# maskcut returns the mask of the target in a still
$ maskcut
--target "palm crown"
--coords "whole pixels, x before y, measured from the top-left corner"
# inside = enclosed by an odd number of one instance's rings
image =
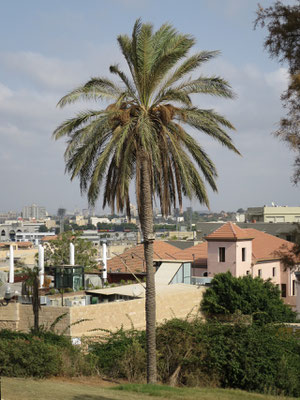
[[[172,26],[166,24],[154,33],[151,24],[143,24],[137,19],[131,38],[126,35],[118,36],[118,42],[129,67],[130,78],[116,65],[110,66],[110,72],[116,75],[121,81],[119,85],[105,78],[92,78],[84,85],[77,88],[62,98],[58,103],[61,107],[79,100],[111,100],[110,106],[103,110],[89,110],[81,113],[61,124],[54,132],[55,140],[63,136],[68,136],[68,144],[65,152],[66,168],[72,178],[79,176],[81,190],[88,193],[89,202],[94,205],[103,186],[103,206],[108,205],[119,211],[125,209],[130,216],[130,196],[129,189],[130,181],[135,177],[138,208],[140,210],[141,157],[146,157],[150,179],[152,194],[159,198],[163,215],[168,214],[172,206],[176,206],[177,200],[181,209],[183,195],[191,198],[194,194],[202,204],[209,204],[203,177],[216,192],[215,179],[217,175],[216,168],[201,146],[185,129],[188,126],[206,134],[237,153],[231,139],[224,129],[233,127],[229,121],[212,110],[198,108],[192,105],[191,94],[208,94],[232,99],[233,94],[227,82],[221,78],[216,76],[191,78],[190,74],[205,62],[216,56],[218,52],[212,51],[202,51],[187,58],[188,52],[195,42],[191,36],[178,33]]]

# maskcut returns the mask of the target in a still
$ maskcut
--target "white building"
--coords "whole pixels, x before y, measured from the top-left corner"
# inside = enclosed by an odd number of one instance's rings
[[[45,219],[45,218],[47,215],[46,208],[44,207],[38,206],[35,204],[30,205],[32,206],[24,206],[23,208],[22,215],[24,219]]]

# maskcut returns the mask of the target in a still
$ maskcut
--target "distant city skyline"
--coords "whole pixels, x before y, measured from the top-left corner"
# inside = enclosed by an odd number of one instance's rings
[[[191,132],[202,145],[216,165],[219,176],[217,182],[219,193],[208,191],[211,211],[235,211],[239,208],[262,206],[274,202],[281,205],[299,206],[299,187],[294,187],[291,182],[293,155],[287,147],[271,134],[284,114],[279,96],[287,86],[287,75],[285,67],[270,59],[262,47],[266,32],[261,29],[252,30],[257,4],[251,0],[191,0],[184,2],[149,0],[115,0],[108,2],[71,0],[44,2],[38,0],[12,1],[2,3],[0,19],[0,32],[2,39],[0,49],[0,131],[1,138],[0,157],[0,183],[1,191],[0,210],[22,210],[24,205],[35,203],[45,207],[48,212],[54,214],[60,206],[70,210],[88,208],[86,196],[81,196],[78,179],[71,183],[68,175],[64,173],[65,168],[63,156],[65,143],[51,140],[53,130],[67,118],[72,117],[76,111],[88,108],[103,108],[108,104],[82,104],[61,110],[56,107],[58,100],[64,95],[93,76],[109,76],[109,64],[124,63],[116,39],[119,34],[130,34],[135,20],[140,16],[144,22],[151,21],[156,29],[164,22],[169,22],[181,32],[193,35],[197,42],[195,50],[221,50],[221,55],[212,63],[208,63],[202,71],[207,75],[219,75],[228,80],[238,97],[232,101],[198,97],[193,98],[196,104],[204,108],[213,108],[228,118],[237,127],[232,139],[243,157],[236,156],[205,136]],[[184,207],[191,206],[196,210],[206,209],[195,201],[185,199]],[[109,213],[109,209],[101,210],[101,196],[94,209],[97,214]],[[273,0],[260,0],[263,7],[273,4]],[[135,204],[135,192],[132,184],[130,201]]]

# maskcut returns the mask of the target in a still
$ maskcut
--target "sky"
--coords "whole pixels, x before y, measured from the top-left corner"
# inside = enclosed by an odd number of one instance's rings
[[[193,98],[195,105],[204,108],[213,108],[232,122],[237,131],[229,133],[242,156],[237,155],[200,133],[189,131],[200,142],[216,165],[219,175],[217,181],[218,193],[213,193],[208,189],[211,211],[235,211],[239,208],[269,205],[273,202],[278,205],[299,206],[299,187],[295,187],[291,182],[294,155],[285,145],[272,135],[284,113],[279,96],[287,86],[287,69],[275,60],[271,60],[263,47],[265,31],[261,29],[253,30],[257,2],[253,0],[86,0],[1,0],[0,26],[0,212],[11,210],[21,211],[24,206],[34,203],[46,207],[49,213],[55,213],[60,206],[70,210],[87,208],[87,197],[81,195],[78,180],[70,181],[70,177],[65,173],[64,160],[65,142],[52,140],[52,133],[57,126],[80,110],[84,110],[89,106],[83,103],[61,109],[55,106],[61,97],[93,76],[109,76],[109,65],[117,63],[125,67],[116,39],[119,34],[131,34],[134,21],[141,16],[143,22],[151,22],[157,30],[164,22],[169,22],[180,32],[190,34],[196,38],[196,44],[191,53],[203,50],[220,50],[221,54],[198,72],[208,75],[218,75],[228,80],[236,95],[236,99],[230,100],[199,96]],[[184,204],[198,210],[208,210],[195,200],[186,200]],[[101,196],[95,210],[99,215],[103,213]],[[260,4],[265,7],[274,3],[269,0],[261,0]],[[91,107],[100,108],[108,104],[94,103]],[[282,1],[289,5],[293,1]]]

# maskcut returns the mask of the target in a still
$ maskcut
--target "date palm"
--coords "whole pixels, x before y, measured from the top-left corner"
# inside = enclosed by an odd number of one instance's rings
[[[155,292],[153,258],[153,202],[156,198],[160,202],[162,214],[167,216],[173,206],[182,207],[182,200],[184,196],[191,198],[195,195],[199,202],[208,206],[208,200],[204,180],[216,192],[216,168],[197,140],[185,130],[188,126],[211,137],[234,152],[238,153],[225,129],[234,129],[229,121],[212,110],[199,108],[192,105],[191,94],[208,94],[232,99],[233,95],[228,82],[217,76],[205,77],[201,75],[195,78],[190,77],[191,73],[218,54],[213,51],[202,51],[188,56],[189,51],[195,42],[194,38],[188,35],[178,33],[171,25],[164,24],[155,33],[151,24],[143,24],[137,19],[133,29],[132,36],[122,35],[118,37],[118,42],[129,69],[129,74],[122,71],[118,65],[112,65],[109,71],[119,79],[119,84],[105,78],[92,78],[85,84],[72,91],[61,99],[58,104],[61,107],[79,100],[98,101],[106,99],[110,102],[106,109],[87,110],[64,122],[54,131],[54,138],[58,139],[64,136],[68,138],[65,154],[66,168],[72,179],[79,177],[82,192],[87,192],[89,202],[93,206],[101,193],[103,197],[103,207],[109,205],[113,211],[126,211],[130,217],[130,182],[135,179],[136,198],[143,239],[147,273],[146,297],[147,369],[147,380],[152,383],[156,381],[155,310]]]

